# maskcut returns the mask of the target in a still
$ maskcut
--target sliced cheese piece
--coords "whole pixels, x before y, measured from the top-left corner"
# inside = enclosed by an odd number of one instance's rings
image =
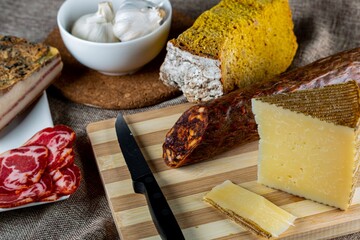
[[[345,210],[350,205],[357,179],[357,171],[359,163],[358,150],[359,146],[358,127],[360,110],[359,109],[359,91],[356,82],[352,81],[344,84],[333,85],[319,89],[307,90],[252,99],[252,107],[258,127],[260,139],[259,144],[258,167],[258,182],[270,187],[282,190],[289,193]]]
[[[296,217],[277,206],[263,197],[241,187],[232,183],[231,181],[227,180],[219,185],[214,187],[211,191],[204,196],[204,200],[223,213],[231,219],[257,235],[268,238],[277,237],[285,231],[292,225],[296,218]]]

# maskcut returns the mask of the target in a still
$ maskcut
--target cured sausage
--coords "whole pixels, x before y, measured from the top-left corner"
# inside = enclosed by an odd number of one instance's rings
[[[360,47],[321,59],[303,67],[298,68],[280,75],[264,85],[253,86],[245,89],[239,89],[214,100],[193,106],[183,113],[171,129],[167,132],[163,146],[163,159],[168,166],[175,168],[204,160],[239,145],[258,139],[257,127],[251,107],[251,98],[267,95],[283,93],[306,89],[316,88],[348,81],[349,80],[355,80],[360,85]]]

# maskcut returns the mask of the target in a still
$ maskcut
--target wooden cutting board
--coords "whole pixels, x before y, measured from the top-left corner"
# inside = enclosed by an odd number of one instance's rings
[[[357,187],[352,205],[346,212],[339,210],[279,191],[268,188],[257,183],[257,156],[258,142],[254,142],[244,145],[207,161],[172,170],[166,166],[161,158],[162,152],[162,145],[166,132],[171,128],[182,112],[188,108],[191,104],[183,104],[164,109],[160,109],[126,116],[125,117],[151,168],[181,227],[186,239],[258,239],[256,237],[236,224],[202,201],[203,195],[216,185],[228,179],[252,191],[262,195],[277,205],[298,217],[294,226],[289,228],[280,238],[285,239],[325,239],[360,231],[360,186]],[[115,118],[87,125],[87,132],[90,139],[112,213],[121,239],[160,239],[151,218],[144,196],[133,192],[132,184],[129,173],[117,142],[114,126]]]

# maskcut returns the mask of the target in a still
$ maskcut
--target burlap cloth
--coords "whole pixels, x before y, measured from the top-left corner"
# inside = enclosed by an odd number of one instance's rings
[[[73,103],[58,95],[50,88],[47,92],[54,124],[67,124],[77,132],[76,151],[76,164],[82,168],[83,180],[79,190],[67,200],[62,202],[0,213],[0,239],[18,240],[23,239],[119,239],[118,235],[111,215],[85,128],[89,123],[114,117],[119,113],[115,111],[97,109]],[[340,51],[360,46],[360,0],[290,0],[295,26],[295,32],[298,38],[299,48],[293,66],[301,66],[320,58]],[[56,14],[63,0],[0,0],[0,34],[9,34],[27,38],[32,41],[43,41],[46,37],[56,26]],[[209,8],[219,2],[214,0],[194,0],[190,1],[172,0],[173,8],[194,18],[204,10]],[[185,101],[183,97],[178,98],[147,108],[123,111],[128,114],[180,103]],[[341,237],[341,239],[360,239],[360,233]]]

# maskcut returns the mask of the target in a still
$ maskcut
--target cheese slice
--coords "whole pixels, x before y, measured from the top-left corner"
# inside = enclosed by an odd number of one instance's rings
[[[295,220],[296,217],[277,206],[265,198],[235,184],[228,180],[227,180],[221,184],[216,186],[208,193],[204,196],[204,200],[223,213],[231,219],[257,235],[268,238],[277,237],[291,226]]]
[[[319,89],[306,90],[285,94],[275,95],[252,99],[252,107],[258,127],[258,131],[260,136],[258,161],[258,182],[270,187],[274,188],[318,202],[346,210],[350,205],[357,179],[357,173],[359,162],[359,133],[358,129],[359,119],[359,90],[355,81],[351,81],[344,84],[333,85]]]

